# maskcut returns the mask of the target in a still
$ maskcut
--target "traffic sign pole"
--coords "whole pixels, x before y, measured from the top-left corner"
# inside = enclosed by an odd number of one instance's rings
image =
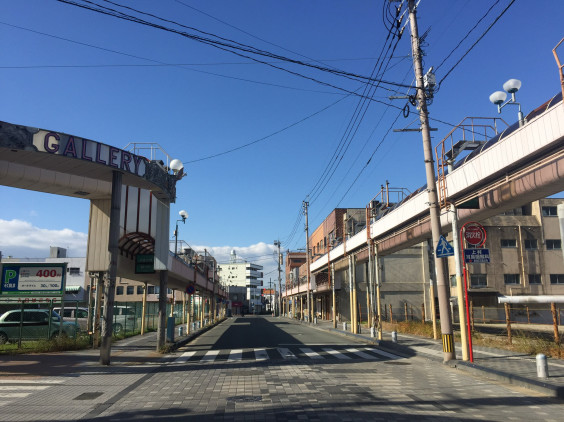
[[[482,246],[486,240],[486,232],[483,226],[475,222],[468,222],[463,225],[460,230],[461,256],[463,272],[465,301],[466,315],[466,325],[468,341],[469,357],[470,362],[473,362],[473,353],[472,338],[469,307],[468,294],[468,276],[467,265],[465,261],[465,241],[475,247],[478,246]],[[463,329],[461,325],[461,331]]]

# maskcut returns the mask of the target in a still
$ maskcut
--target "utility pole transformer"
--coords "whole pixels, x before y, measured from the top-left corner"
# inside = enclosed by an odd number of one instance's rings
[[[411,35],[411,43],[417,91],[416,95],[418,104],[423,144],[430,215],[433,246],[433,251],[436,250],[440,236],[440,217],[433,159],[427,106],[424,85],[420,44],[417,25],[415,0],[408,0]],[[441,327],[443,345],[444,361],[455,360],[455,353],[451,314],[450,313],[448,284],[445,276],[442,258],[437,258],[435,253],[435,263]]]

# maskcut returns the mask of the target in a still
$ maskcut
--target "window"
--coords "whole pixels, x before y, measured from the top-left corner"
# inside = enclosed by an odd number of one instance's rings
[[[516,285],[520,284],[520,278],[519,274],[504,274],[504,283],[507,285]]]
[[[147,287],[147,293],[150,294],[156,294],[156,287],[151,285],[150,285],[148,286]]]
[[[564,274],[550,274],[550,283],[553,284],[564,284]]]
[[[557,216],[557,207],[555,206],[543,206],[542,209],[542,215],[546,217],[550,217]]]
[[[516,239],[501,239],[501,247],[504,248],[516,248]]]
[[[76,317],[79,318],[88,318],[88,311],[81,309],[77,309],[76,312]]]
[[[478,288],[487,287],[487,275],[485,274],[471,274],[470,279],[470,287],[473,288]]]
[[[116,289],[116,295],[123,295],[124,293],[124,287],[122,286],[117,286]]]
[[[133,295],[134,293],[134,286],[127,286],[126,293],[128,295]]]
[[[167,290],[167,294],[172,294],[172,289],[168,288]]]
[[[451,275],[450,277],[451,287],[455,287],[457,286],[456,281],[456,275]]]
[[[528,280],[529,284],[541,284],[541,278],[540,274],[528,274]]]
[[[142,295],[143,293],[143,286],[139,285],[138,287],[137,285],[137,295]]]
[[[524,245],[525,249],[531,250],[535,250],[538,249],[537,239],[525,239],[524,241]]]
[[[69,275],[80,275],[80,268],[78,267],[69,267],[68,271],[69,273]]]
[[[546,242],[546,249],[549,250],[556,250],[561,249],[561,240],[559,239],[547,239]]]

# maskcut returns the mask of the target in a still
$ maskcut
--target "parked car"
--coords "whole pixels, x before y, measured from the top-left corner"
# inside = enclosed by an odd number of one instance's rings
[[[59,335],[61,320],[60,316],[56,311],[51,311],[51,319],[49,309],[24,309],[23,314],[23,321],[21,335],[22,339],[28,340],[47,339],[52,339]],[[0,344],[20,338],[20,324],[22,317],[22,311],[19,309],[7,311],[0,316]],[[63,321],[62,330],[63,335],[74,337],[80,330],[79,325],[73,322]]]
[[[120,334],[124,329],[131,330],[135,330],[136,324],[140,325],[141,317],[137,318],[135,312],[134,308],[130,307],[122,306],[115,306],[114,308],[113,329],[115,334]]]
[[[79,325],[81,330],[88,331],[88,308],[80,307],[65,307],[63,313],[64,321],[75,322]],[[58,307],[52,309],[61,315],[61,309]]]
[[[113,328],[114,334],[120,334],[124,329],[131,330],[135,329],[136,318],[135,313],[133,308],[122,306],[114,306]],[[88,318],[88,308],[80,307],[79,308],[70,306],[70,307],[64,309],[64,320],[67,321],[77,322],[83,330],[87,330]],[[60,308],[58,307],[53,309],[60,314]]]

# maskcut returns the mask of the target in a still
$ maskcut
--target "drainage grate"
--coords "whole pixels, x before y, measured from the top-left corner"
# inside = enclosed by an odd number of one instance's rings
[[[383,363],[391,365],[410,365],[412,364],[408,362],[398,361],[386,361]]]
[[[74,400],[92,400],[97,398],[104,394],[103,392],[87,392],[89,393],[84,393],[76,397]]]
[[[240,403],[243,402],[257,402],[262,401],[262,396],[253,396],[244,395],[240,396],[232,396],[227,398],[227,401]]]

